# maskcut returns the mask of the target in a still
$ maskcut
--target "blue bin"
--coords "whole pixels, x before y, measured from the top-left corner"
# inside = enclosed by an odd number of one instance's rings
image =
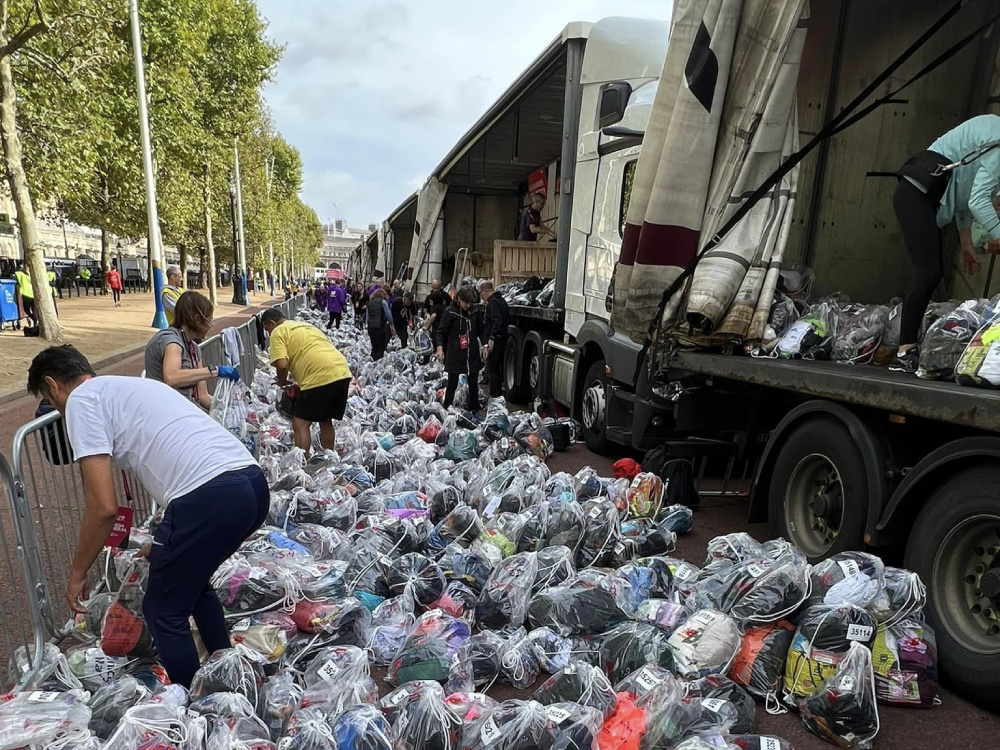
[[[16,297],[16,281],[11,279],[0,279],[0,325],[9,322],[15,322],[19,319],[18,308]]]

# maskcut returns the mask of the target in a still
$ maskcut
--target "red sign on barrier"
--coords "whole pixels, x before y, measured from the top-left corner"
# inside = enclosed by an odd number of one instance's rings
[[[538,194],[548,197],[547,188],[547,178],[548,170],[543,168],[532,172],[528,180],[528,191],[529,195]]]
[[[131,528],[133,521],[133,509],[128,507],[119,506],[113,528],[106,541],[104,546],[123,549],[127,548]]]

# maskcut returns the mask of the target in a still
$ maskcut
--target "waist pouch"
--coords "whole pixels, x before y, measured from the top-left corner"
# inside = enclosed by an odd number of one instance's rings
[[[933,203],[940,203],[948,187],[952,172],[944,172],[940,174],[935,174],[940,168],[951,163],[951,160],[938,153],[929,150],[918,153],[903,165],[898,174],[902,178],[908,178],[922,186]]]

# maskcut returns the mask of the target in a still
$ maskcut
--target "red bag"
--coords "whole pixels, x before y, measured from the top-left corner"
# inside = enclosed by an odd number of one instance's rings
[[[642,471],[641,466],[634,460],[630,458],[624,458],[615,462],[612,466],[612,476],[615,478],[625,478],[631,481],[636,475]]]
[[[601,750],[640,750],[640,744],[646,730],[646,712],[635,705],[630,694],[626,693],[617,693],[618,701],[614,712],[605,722],[598,737],[598,745]]]
[[[148,573],[148,564],[144,561],[137,561],[131,572],[119,589],[115,599],[106,612],[102,626],[102,634],[101,647],[106,655],[114,657],[133,657],[140,658],[152,656],[153,652],[152,636],[143,618],[142,605]]]

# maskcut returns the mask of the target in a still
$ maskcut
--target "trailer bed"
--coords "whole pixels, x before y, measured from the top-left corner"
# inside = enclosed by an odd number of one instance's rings
[[[686,351],[675,353],[669,362],[669,370],[695,373],[749,383],[917,417],[996,432],[1000,432],[1000,392],[963,386],[951,382],[922,380],[912,375],[890,372],[887,368],[872,366],[855,366],[831,362],[773,359],[703,352]]]

